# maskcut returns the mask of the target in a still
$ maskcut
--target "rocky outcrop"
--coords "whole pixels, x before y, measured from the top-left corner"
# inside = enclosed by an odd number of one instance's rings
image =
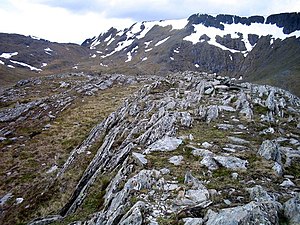
[[[91,192],[101,194],[101,205],[87,218],[80,218],[77,224],[155,224],[163,222],[169,223],[202,224],[278,224],[284,211],[286,218],[297,221],[298,200],[294,194],[299,184],[298,172],[299,149],[300,145],[297,126],[299,122],[300,102],[298,98],[281,89],[247,83],[237,84],[234,80],[214,74],[187,72],[169,75],[165,77],[134,78],[118,75],[106,75],[100,78],[90,77],[89,82],[78,85],[63,85],[60,89],[72,88],[72,92],[89,97],[97,94],[97,90],[108,89],[115,85],[125,85],[146,80],[145,84],[134,94],[123,101],[119,108],[97,124],[80,144],[72,150],[62,166],[58,166],[48,176],[56,173],[53,183],[59,185],[70,172],[75,163],[78,163],[83,155],[88,155],[86,165],[80,172],[80,176],[69,198],[62,200],[64,206],[56,211],[60,216],[40,218],[32,222],[36,224],[69,218],[85,208],[85,201],[93,196]],[[272,111],[272,120],[267,119],[270,115]],[[291,199],[286,203],[282,200]]]

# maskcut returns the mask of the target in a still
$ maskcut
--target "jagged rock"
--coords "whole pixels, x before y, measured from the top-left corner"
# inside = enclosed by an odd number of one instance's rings
[[[263,157],[267,160],[272,160],[279,163],[281,162],[281,157],[279,147],[276,141],[264,140],[259,149],[258,154]]]
[[[42,103],[42,100],[38,100],[23,104],[18,104],[13,108],[9,109],[5,109],[1,111],[0,112],[0,122],[6,122],[15,120],[23,114],[27,112],[34,107],[37,106]]]
[[[160,168],[160,172],[164,175],[171,173],[170,172],[170,170],[166,168],[162,168],[161,170]]]
[[[204,157],[200,162],[200,164],[205,166],[210,170],[215,170],[219,168],[218,164],[216,162],[213,157],[209,156],[204,156]]]
[[[293,225],[297,225],[300,224],[300,196],[298,192],[295,197],[291,198],[291,199],[284,203],[284,214],[289,220],[289,224]]]
[[[149,146],[144,152],[145,154],[149,154],[150,152],[159,151],[172,151],[177,149],[178,147],[182,142],[182,140],[174,137],[165,136],[165,137],[157,141]]]
[[[245,119],[251,120],[253,116],[253,112],[251,108],[251,106],[249,102],[245,93],[243,92],[241,92],[236,102],[235,101],[236,109],[241,109],[240,114],[244,115],[247,118]]]
[[[237,110],[233,108],[233,107],[225,105],[219,105],[218,107],[220,111],[236,112],[235,111]]]
[[[170,158],[169,159],[168,161],[173,164],[177,166],[179,166],[182,162],[183,158],[184,157],[180,155],[178,156],[174,156]]]
[[[3,206],[9,199],[13,197],[12,193],[7,193],[7,194],[2,197],[1,196],[0,202],[0,206]]]
[[[203,223],[204,222],[202,218],[185,218],[183,219],[184,225],[202,225]]]
[[[143,222],[143,217],[142,212],[143,210],[146,206],[144,202],[140,201],[138,201],[122,218],[119,224],[122,225],[141,225]]]
[[[250,194],[250,198],[255,201],[273,201],[273,199],[262,186],[258,185],[256,185],[256,186],[252,188],[248,188],[246,189]]]
[[[50,224],[56,221],[62,220],[63,218],[62,216],[58,215],[51,215],[53,216],[48,216],[43,218],[39,218],[32,221],[27,224],[29,225],[43,225]]]
[[[288,187],[286,188],[291,187],[295,186],[295,185],[291,180],[287,178],[287,179],[280,184],[280,186],[284,187]]]
[[[201,145],[205,148],[209,148],[213,146],[213,145],[207,142],[203,142]]]
[[[219,124],[217,125],[218,129],[227,130],[232,129],[235,127],[233,125],[229,124]]]
[[[242,169],[246,171],[248,162],[247,160],[243,160],[237,157],[231,156],[216,156],[212,158],[215,160],[220,164],[225,167],[229,169],[236,170]]]
[[[209,210],[206,216],[207,220],[206,225],[213,225],[220,224],[225,225],[242,224],[257,225],[255,224],[274,225],[279,225],[279,215],[278,217],[280,206],[274,202],[253,202],[253,201],[243,206],[239,206],[232,208],[222,209],[217,213]]]
[[[282,176],[283,172],[283,169],[280,163],[276,162],[274,162],[274,166],[272,168],[278,176]]]
[[[181,113],[181,125],[185,126],[186,127],[191,127],[193,122],[193,118],[191,117],[190,113],[186,112],[182,112],[184,113]]]
[[[147,158],[146,160],[145,155],[139,153],[133,152],[132,155],[136,160],[138,164],[142,165],[142,166],[147,164]]]
[[[219,115],[218,110],[218,106],[216,105],[212,105],[211,107],[210,105],[207,111],[206,121],[209,123],[214,120],[218,118]]]

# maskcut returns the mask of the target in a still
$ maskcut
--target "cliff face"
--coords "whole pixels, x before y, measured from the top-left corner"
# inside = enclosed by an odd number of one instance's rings
[[[163,74],[167,72],[175,72],[189,70],[210,72],[238,78],[242,76],[250,81],[266,83],[286,88],[299,96],[299,89],[293,85],[299,80],[299,64],[300,60],[298,52],[300,51],[299,38],[299,13],[284,13],[265,17],[259,16],[243,17],[228,15],[221,15],[213,16],[204,14],[194,14],[186,20],[180,20],[158,21],[137,23],[128,28],[119,31],[113,28],[97,37],[86,40],[82,45],[94,50],[94,57],[92,61],[100,66],[94,67],[99,71],[113,71],[143,74]],[[289,79],[280,79],[287,75]]]
[[[300,99],[289,92],[275,87],[245,83],[238,84],[232,79],[212,74],[189,71],[165,76],[148,76],[65,74],[21,81],[16,86],[1,93],[1,147],[3,155],[1,165],[4,172],[1,176],[3,195],[1,199],[2,213],[2,224],[13,224],[31,220],[30,224],[171,224],[257,224],[280,224],[283,220],[294,224],[299,223],[299,166],[300,152],[299,127]],[[40,90],[40,98],[31,98]]]

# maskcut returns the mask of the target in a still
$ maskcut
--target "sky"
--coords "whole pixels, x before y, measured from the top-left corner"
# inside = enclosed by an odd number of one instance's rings
[[[284,12],[300,12],[300,0],[180,0],[112,0],[0,0],[0,32],[9,33],[16,33],[26,35],[31,35],[55,42],[69,42],[81,44],[85,39],[97,36],[101,33],[106,31],[111,27],[122,29],[131,25],[136,22],[154,20],[177,19],[187,18],[191,15],[196,13],[219,14],[232,14],[242,16],[261,15],[266,16],[273,14]]]

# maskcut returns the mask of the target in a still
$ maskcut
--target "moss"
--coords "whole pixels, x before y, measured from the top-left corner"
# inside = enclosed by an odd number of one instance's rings
[[[176,214],[172,214],[171,216],[167,217],[158,217],[157,219],[157,223],[160,225],[180,225],[184,224],[183,222],[179,220]]]

